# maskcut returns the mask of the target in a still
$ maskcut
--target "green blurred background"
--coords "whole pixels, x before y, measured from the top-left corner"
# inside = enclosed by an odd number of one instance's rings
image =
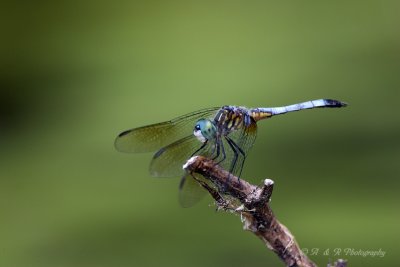
[[[248,158],[243,175],[257,182],[269,176],[276,184],[271,204],[277,216],[294,233],[303,248],[320,248],[318,255],[311,258],[322,266],[335,257],[332,249],[385,250],[384,258],[340,255],[349,260],[351,266],[398,266],[399,226],[398,196],[400,167],[398,92],[400,81],[400,1],[142,1],[110,2],[88,1],[26,2],[11,1],[3,4],[0,12],[2,33],[0,49],[0,266],[14,267],[39,266],[284,266],[254,235],[243,231],[239,217],[215,211],[208,197],[191,209],[182,209],[177,202],[178,179],[157,179],[149,177],[147,170],[152,154],[121,154],[113,149],[114,137],[123,130],[165,120],[202,108],[229,104],[253,107],[282,105],[320,98],[335,98],[351,103],[346,109],[302,111],[260,122],[257,141]],[[330,255],[322,255],[326,249],[330,249]]]

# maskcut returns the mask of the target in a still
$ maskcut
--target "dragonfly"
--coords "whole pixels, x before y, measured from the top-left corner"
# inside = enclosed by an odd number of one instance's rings
[[[274,116],[301,110],[317,108],[338,108],[347,106],[345,102],[329,99],[319,99],[281,107],[249,108],[238,106],[227,106],[207,108],[192,112],[168,121],[131,129],[120,133],[115,140],[115,147],[118,151],[130,153],[155,152],[150,164],[149,170],[151,175],[157,177],[182,177],[179,186],[179,199],[182,207],[189,207],[195,204],[202,196],[204,192],[196,181],[189,176],[182,168],[186,161],[193,156],[200,155],[213,160],[222,167],[235,176],[240,177],[248,153],[255,141],[257,133],[257,122],[264,119],[268,119]]]

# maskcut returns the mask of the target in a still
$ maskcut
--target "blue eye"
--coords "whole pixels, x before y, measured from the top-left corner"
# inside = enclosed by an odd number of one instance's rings
[[[198,123],[195,127],[195,130],[199,131],[200,129],[200,125]]]

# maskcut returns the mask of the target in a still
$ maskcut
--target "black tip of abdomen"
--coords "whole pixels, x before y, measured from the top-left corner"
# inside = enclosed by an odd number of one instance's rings
[[[333,107],[346,107],[348,104],[345,102],[340,101],[338,100],[328,99],[324,99],[324,100],[326,104],[326,106]]]

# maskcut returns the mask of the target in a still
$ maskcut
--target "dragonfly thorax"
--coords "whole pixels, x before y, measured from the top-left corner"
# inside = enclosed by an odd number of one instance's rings
[[[205,119],[202,119],[198,120],[194,128],[194,134],[197,138],[197,139],[203,143],[207,141],[208,140],[213,139],[215,138],[217,133],[217,129],[213,122],[211,120]]]
[[[214,122],[219,131],[221,135],[226,136],[230,133],[248,126],[252,123],[252,119],[247,109],[243,107],[231,106],[223,106],[219,111],[214,118]]]

